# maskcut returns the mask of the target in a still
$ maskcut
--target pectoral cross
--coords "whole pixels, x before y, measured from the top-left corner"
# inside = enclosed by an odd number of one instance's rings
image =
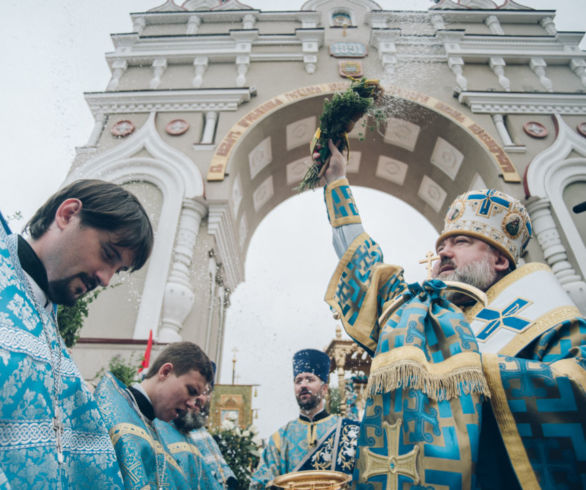
[[[63,446],[62,439],[64,428],[62,421],[60,408],[56,406],[55,411],[55,415],[53,418],[53,430],[55,431],[57,450],[57,456],[59,464],[64,464]]]
[[[387,475],[386,490],[397,490],[398,486],[398,475],[400,474],[408,477],[412,479],[415,485],[419,484],[420,479],[417,470],[417,458],[419,447],[415,446],[410,452],[400,455],[398,453],[402,421],[399,418],[393,426],[384,420],[382,424],[387,441],[387,455],[375,453],[369,449],[366,450],[364,470],[360,472],[360,482],[366,482],[370,477],[380,475]]]
[[[432,262],[437,261],[435,260],[440,260],[440,256],[434,256],[433,252],[429,251],[426,254],[425,259],[419,261],[418,263],[421,264],[426,264],[426,268],[427,274],[426,280],[428,280],[432,279]]]

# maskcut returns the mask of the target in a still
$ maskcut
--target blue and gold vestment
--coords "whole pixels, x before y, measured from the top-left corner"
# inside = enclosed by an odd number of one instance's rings
[[[347,333],[373,356],[369,386],[369,395],[360,431],[357,466],[354,476],[355,487],[367,489],[424,488],[477,488],[484,484],[478,481],[479,449],[488,434],[481,434],[483,400],[490,398],[490,405],[484,405],[493,413],[516,479],[523,488],[580,488],[586,486],[586,323],[575,307],[568,305],[542,307],[557,293],[544,283],[532,283],[545,289],[545,297],[537,302],[532,301],[528,286],[524,288],[526,297],[506,288],[531,272],[543,272],[542,267],[529,264],[506,276],[486,292],[490,303],[485,307],[474,307],[464,313],[440,294],[444,286],[440,281],[406,285],[401,267],[384,264],[381,249],[365,232],[355,237],[342,256],[326,292],[326,301],[340,316]],[[346,180],[342,179],[326,187],[326,202],[332,226],[356,225],[360,220]],[[407,301],[380,324],[381,313],[401,295]],[[527,313],[532,303],[536,314]]]
[[[217,443],[213,437],[204,426],[200,428],[192,430],[189,434],[190,439],[200,452],[204,462],[211,473],[214,479],[220,487],[228,487],[228,480],[236,480],[234,473],[225,460]]]
[[[336,415],[329,415],[325,412],[319,412],[313,422],[303,416],[289,422],[270,437],[267,447],[263,451],[259,465],[252,476],[253,481],[252,488],[264,488],[266,484],[278,476],[291,472],[313,470],[334,470],[351,474],[354,468],[356,443],[358,434],[358,423],[349,419],[343,419]]]
[[[183,434],[178,430],[172,422],[164,422],[156,418],[153,422],[158,434],[169,450],[183,471],[191,488],[199,488],[209,490],[220,489],[224,488],[215,478],[210,467],[205,462],[200,452],[189,435]]]
[[[154,489],[162,488],[185,489],[191,488],[187,475],[172,455],[168,446],[158,433],[155,425],[142,416],[134,398],[121,382],[108,372],[102,379],[96,388],[94,395],[109,432],[118,460],[126,489],[142,489],[148,486]]]
[[[95,400],[87,388],[76,366],[70,356],[57,329],[55,309],[40,307],[18,258],[16,235],[5,235],[4,227],[0,227],[0,488],[26,489],[31,488],[72,489],[83,488],[91,481],[94,488],[124,488],[115,453]],[[60,413],[58,419],[63,425],[61,463],[54,421],[56,405]],[[55,404],[55,385],[56,379],[59,393]]]

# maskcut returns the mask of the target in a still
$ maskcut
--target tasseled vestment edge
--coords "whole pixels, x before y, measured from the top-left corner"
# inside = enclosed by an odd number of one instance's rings
[[[432,399],[440,401],[453,399],[466,394],[479,394],[490,398],[490,391],[482,369],[480,354],[475,352],[467,352],[456,354],[442,362],[435,363],[427,360],[423,351],[417,347],[409,346],[404,346],[385,353],[380,353],[375,356],[372,364],[366,392],[371,395],[393,391],[399,388],[409,388],[421,391]]]

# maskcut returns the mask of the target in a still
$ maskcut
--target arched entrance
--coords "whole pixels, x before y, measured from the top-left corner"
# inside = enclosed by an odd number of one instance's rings
[[[358,123],[350,136],[350,162],[348,174],[352,183],[385,192],[401,199],[417,210],[439,230],[448,205],[457,195],[471,188],[492,187],[496,189],[506,187],[499,175],[512,182],[519,182],[519,177],[505,153],[486,131],[456,109],[431,97],[390,87],[386,90],[393,95],[389,118],[386,124],[373,130]],[[214,181],[222,181],[221,194],[229,193],[230,207],[237,231],[239,245],[244,257],[250,239],[257,225],[270,210],[294,194],[294,188],[309,165],[308,144],[318,125],[324,99],[334,91],[346,88],[346,84],[335,83],[307,87],[278,96],[266,102],[240,120],[219,145],[208,172],[208,196],[214,193]]]
[[[292,393],[291,358],[294,351],[302,347],[324,348],[335,333],[335,323],[322,299],[329,278],[337,261],[331,245],[331,235],[320,190],[298,196],[293,189],[308,166],[308,143],[316,128],[326,95],[320,94],[286,105],[267,105],[267,112],[251,123],[254,111],[241,120],[242,134],[237,127],[229,134],[231,149],[226,160],[224,185],[230,194],[230,206],[237,226],[243,257],[247,262],[247,282],[239,287],[233,297],[233,304],[228,312],[224,347],[223,382],[228,382],[234,346],[239,349],[236,372],[244,374],[236,382],[261,385],[257,405],[261,411],[259,422],[262,436],[266,436],[286,419],[295,417],[296,407]],[[358,138],[359,128],[352,134],[349,175],[362,213],[372,226],[366,225],[368,231],[381,243],[389,261],[403,265],[408,253],[399,247],[418,248],[414,262],[433,246],[447,206],[455,196],[471,187],[500,186],[499,169],[490,151],[459,122],[429,107],[408,99],[396,98],[396,113],[388,126],[376,131],[367,131],[363,141]],[[256,297],[239,298],[252,281]],[[318,267],[312,260],[317,254],[327,267]],[[423,266],[421,276],[406,275],[408,280],[423,280]],[[362,187],[374,189],[388,195],[364,191]]]

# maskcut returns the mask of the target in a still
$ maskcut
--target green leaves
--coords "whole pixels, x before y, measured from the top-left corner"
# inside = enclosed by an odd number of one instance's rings
[[[250,485],[251,475],[258,463],[260,456],[260,450],[261,442],[254,426],[250,426],[246,429],[242,429],[229,420],[225,420],[221,426],[211,429],[210,432],[216,441],[225,460],[228,465],[233,471],[238,482],[238,489],[248,489]]]
[[[77,343],[83,323],[89,312],[88,310],[89,306],[97,297],[101,291],[101,288],[91,293],[89,293],[82,297],[72,306],[58,305],[57,318],[59,331],[67,347],[71,348]]]
[[[383,91],[377,81],[363,78],[354,81],[346,91],[334,94],[331,99],[325,99],[322,113],[320,117],[319,137],[315,145],[311,147],[313,163],[307,171],[301,182],[295,189],[299,192],[317,187],[323,173],[322,169],[329,161],[330,153],[327,140],[331,139],[341,152],[348,149],[347,133],[351,131],[355,123],[375,106],[382,97]]]

